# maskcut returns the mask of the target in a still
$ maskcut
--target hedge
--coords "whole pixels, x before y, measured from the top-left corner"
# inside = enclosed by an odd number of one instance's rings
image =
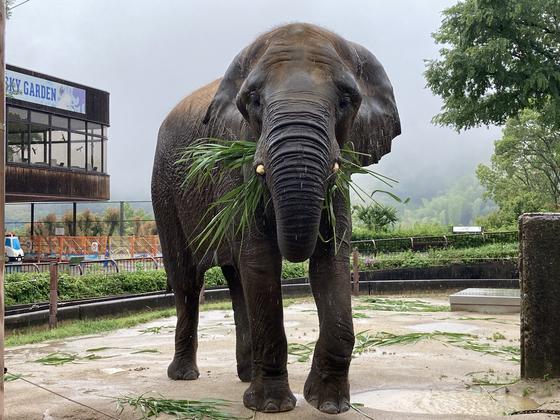
[[[517,232],[493,232],[482,234],[452,234],[437,236],[403,237],[393,238],[383,238],[375,239],[375,246],[372,240],[363,239],[364,242],[353,243],[352,246],[358,249],[359,253],[366,254],[400,252],[412,250],[415,251],[419,250],[424,251],[431,248],[453,248],[458,249],[480,247],[492,244],[510,244],[518,241],[518,236]]]
[[[63,273],[59,274],[58,288],[59,292],[59,299],[66,300],[124,294],[133,294],[164,290],[167,286],[167,279],[164,270],[152,270],[150,271],[126,272],[106,275],[100,274],[88,274],[81,276],[73,276]],[[50,283],[49,273],[15,273],[5,275],[5,305],[9,306],[17,304],[23,304],[49,301]]]
[[[167,278],[164,270],[152,270],[148,271],[124,272],[113,274],[88,274],[81,276],[73,276],[60,272],[58,287],[60,300],[68,300],[127,294],[136,294],[163,290],[167,289]],[[49,301],[50,283],[49,273],[13,273],[5,275],[5,306]],[[284,263],[282,273],[282,279],[302,277],[307,276],[307,264]],[[219,267],[214,267],[205,272],[205,286],[213,286],[226,285],[225,279]]]

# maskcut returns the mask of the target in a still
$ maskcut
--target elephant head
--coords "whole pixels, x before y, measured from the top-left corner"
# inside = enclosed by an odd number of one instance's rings
[[[292,24],[271,31],[263,35],[237,55],[226,72],[205,115],[203,123],[218,122],[224,119],[238,119],[238,123],[247,127],[252,138],[258,142],[253,168],[263,179],[271,194],[276,219],[278,244],[282,255],[290,261],[302,261],[310,257],[315,249],[327,186],[332,174],[338,169],[341,149],[346,142],[352,142],[354,150],[363,153],[360,164],[365,166],[375,163],[390,150],[392,139],[400,134],[400,122],[390,81],[378,60],[362,46],[349,42],[326,30],[309,24]]]

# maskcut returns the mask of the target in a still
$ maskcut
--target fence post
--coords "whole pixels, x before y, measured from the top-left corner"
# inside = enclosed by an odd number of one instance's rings
[[[558,240],[560,233],[560,213],[530,213],[521,215],[519,222],[520,248],[520,282],[521,296],[520,339],[521,379],[533,379],[546,377],[555,378],[560,377],[560,336],[557,331],[560,324],[560,313],[558,309],[560,302],[560,244]]]
[[[124,236],[125,232],[124,220],[125,214],[124,202],[122,201],[120,202],[119,215],[120,222],[119,225],[119,236]]]
[[[49,311],[49,329],[57,328],[57,315],[58,293],[58,263],[54,263],[50,265],[50,288]]]
[[[352,254],[353,265],[352,286],[352,293],[355,297],[359,295],[359,253],[356,247],[353,251]]]

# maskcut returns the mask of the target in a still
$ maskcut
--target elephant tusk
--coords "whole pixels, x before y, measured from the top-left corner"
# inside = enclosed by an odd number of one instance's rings
[[[265,173],[265,169],[264,165],[260,164],[256,167],[256,173],[259,175],[264,175]]]
[[[335,172],[336,173],[339,169],[340,167],[338,162],[335,162],[333,166],[333,172]]]

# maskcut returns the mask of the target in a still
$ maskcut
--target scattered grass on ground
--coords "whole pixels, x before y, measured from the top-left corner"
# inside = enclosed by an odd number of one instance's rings
[[[296,356],[298,362],[304,362],[308,361],[310,357],[313,353],[316,342],[314,341],[306,344],[296,343],[288,343],[288,354],[291,355]]]
[[[46,326],[38,327],[28,327],[23,329],[11,330],[6,330],[5,346],[10,347],[22,345],[39,343],[49,340],[57,340],[69,337],[97,334],[120,329],[131,328],[157,319],[171,317],[176,315],[175,307],[166,309],[154,310],[131,314],[126,314],[115,317],[103,317],[94,319],[82,320],[72,320],[59,322],[57,328],[50,330]],[[217,310],[232,310],[231,301],[222,301],[220,302],[213,302],[204,304],[200,306],[200,311]],[[291,298],[283,300],[283,306],[289,306],[297,302],[302,302],[309,299],[303,298]]]
[[[41,358],[34,360],[34,362],[46,365],[59,366],[68,363],[76,363],[80,361],[95,360],[112,357],[114,356],[99,356],[94,353],[89,354],[85,356],[81,356],[75,353],[63,352],[55,352]]]
[[[507,371],[504,375],[491,369],[487,371],[470,372],[465,375],[468,377],[470,377],[473,385],[488,386],[501,386],[512,385],[518,382],[521,378],[515,377],[508,372]]]
[[[520,348],[515,346],[493,346],[488,343],[479,341],[479,337],[475,335],[463,333],[442,332],[438,331],[432,332],[422,332],[403,334],[396,334],[385,332],[370,333],[369,329],[355,334],[356,340],[352,355],[353,357],[357,357],[368,351],[375,351],[375,348],[384,346],[413,344],[419,341],[429,339],[468,350],[501,357],[514,362],[519,362]],[[289,343],[288,348],[288,354],[296,356],[298,362],[307,362],[313,353],[316,342],[314,341],[305,344],[297,343]]]
[[[449,306],[445,305],[436,305],[420,300],[409,300],[386,298],[379,298],[377,297],[373,298],[368,297],[359,299],[360,304],[355,306],[353,310],[393,311],[402,312],[446,312],[450,310]]]
[[[7,372],[9,373],[3,374],[4,382],[9,382],[14,381],[21,378],[24,375],[20,374],[14,374]]]
[[[232,419],[241,419],[225,411],[224,408],[228,406],[230,402],[226,400],[218,399],[184,400],[167,399],[162,396],[156,397],[141,396],[124,396],[116,399],[117,408],[120,415],[126,406],[131,407],[135,412],[139,410],[144,418],[155,418],[162,414],[166,414],[185,419],[209,419],[213,420]]]

